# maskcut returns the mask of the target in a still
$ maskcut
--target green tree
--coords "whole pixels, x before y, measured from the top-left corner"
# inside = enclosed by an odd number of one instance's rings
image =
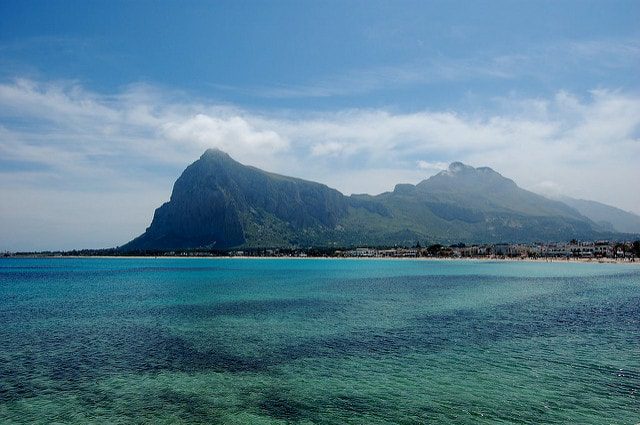
[[[440,251],[443,247],[441,244],[432,244],[434,245],[430,245],[427,249],[428,254],[432,256],[436,256]]]

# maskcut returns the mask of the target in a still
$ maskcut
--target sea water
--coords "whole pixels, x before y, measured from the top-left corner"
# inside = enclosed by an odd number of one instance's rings
[[[371,424],[394,423],[635,424],[640,422],[640,267],[633,265],[468,261],[233,259],[4,259],[0,260],[0,423],[194,423],[265,424],[272,423]]]

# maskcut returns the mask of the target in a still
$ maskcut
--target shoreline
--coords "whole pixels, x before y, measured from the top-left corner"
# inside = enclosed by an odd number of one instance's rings
[[[322,257],[278,256],[164,256],[85,256],[39,255],[27,255],[23,256],[19,256],[1,257],[5,259],[139,259],[148,259],[152,260],[167,259],[227,260],[231,259],[244,260],[274,260],[278,259],[285,260],[355,260],[378,261],[402,261],[467,262],[532,263],[565,264],[573,263],[580,264],[605,264],[640,265],[640,260],[636,259],[632,260],[609,258],[527,258],[456,257],[454,258],[448,257],[334,257]]]

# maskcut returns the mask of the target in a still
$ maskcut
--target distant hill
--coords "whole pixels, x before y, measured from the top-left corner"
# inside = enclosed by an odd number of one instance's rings
[[[566,197],[562,197],[561,201],[574,208],[582,214],[603,227],[616,232],[640,234],[640,216],[620,209],[615,207],[594,201]]]
[[[121,250],[162,250],[202,248],[385,245],[413,245],[417,242],[424,243],[522,242],[544,240],[592,239],[606,234],[607,230],[565,203],[551,200],[520,188],[511,180],[486,167],[474,168],[458,162],[452,163],[448,169],[415,185],[399,183],[393,191],[374,196],[368,195],[347,196],[322,184],[279,175],[241,164],[220,150],[210,149],[186,169],[175,183],[170,200],[156,210],[151,224],[144,234],[123,246]]]

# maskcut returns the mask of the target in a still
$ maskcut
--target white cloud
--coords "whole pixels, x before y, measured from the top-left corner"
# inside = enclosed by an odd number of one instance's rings
[[[242,117],[236,116],[221,118],[200,113],[188,118],[181,118],[176,121],[169,122],[161,126],[161,132],[167,139],[182,143],[195,143],[202,149],[215,147],[234,155],[246,155],[249,151],[261,155],[269,154],[288,149],[288,141],[272,130],[258,130]]]
[[[224,149],[238,160],[276,172],[321,181],[346,193],[359,192],[380,193],[400,182],[417,182],[457,159],[475,166],[490,166],[525,187],[541,191],[560,188],[566,194],[610,203],[640,213],[640,193],[636,187],[640,172],[637,161],[640,156],[640,96],[609,90],[597,90],[582,96],[562,91],[550,98],[525,99],[510,97],[496,100],[497,108],[492,112],[471,114],[449,111],[422,111],[398,113],[377,109],[355,109],[321,113],[299,114],[283,111],[277,114],[256,113],[226,105],[190,101],[186,96],[146,86],[132,86],[120,93],[103,95],[87,91],[75,83],[45,83],[23,80],[0,84],[0,172],[4,197],[34,197],[53,192],[66,199],[54,209],[41,202],[36,207],[43,213],[29,223],[30,228],[40,219],[43,224],[60,216],[100,216],[106,228],[124,227],[119,220],[108,218],[119,210],[145,211],[167,199],[171,185],[181,170],[209,147]],[[27,201],[5,203],[0,211],[3,232],[25,226],[21,211],[35,206]],[[94,199],[102,194],[110,199],[101,216],[83,199]],[[147,225],[151,212],[132,218],[141,233]],[[137,198],[129,195],[141,190],[154,196]],[[62,225],[71,235],[79,232],[69,223]],[[112,245],[126,242],[113,232]]]
[[[317,156],[334,156],[342,154],[344,151],[344,147],[341,143],[335,142],[328,142],[324,143],[318,143],[313,145],[311,151],[312,155]]]
[[[433,162],[421,160],[420,159],[417,163],[418,167],[423,170],[434,171],[439,171],[444,170],[448,168],[448,164],[444,162]]]

